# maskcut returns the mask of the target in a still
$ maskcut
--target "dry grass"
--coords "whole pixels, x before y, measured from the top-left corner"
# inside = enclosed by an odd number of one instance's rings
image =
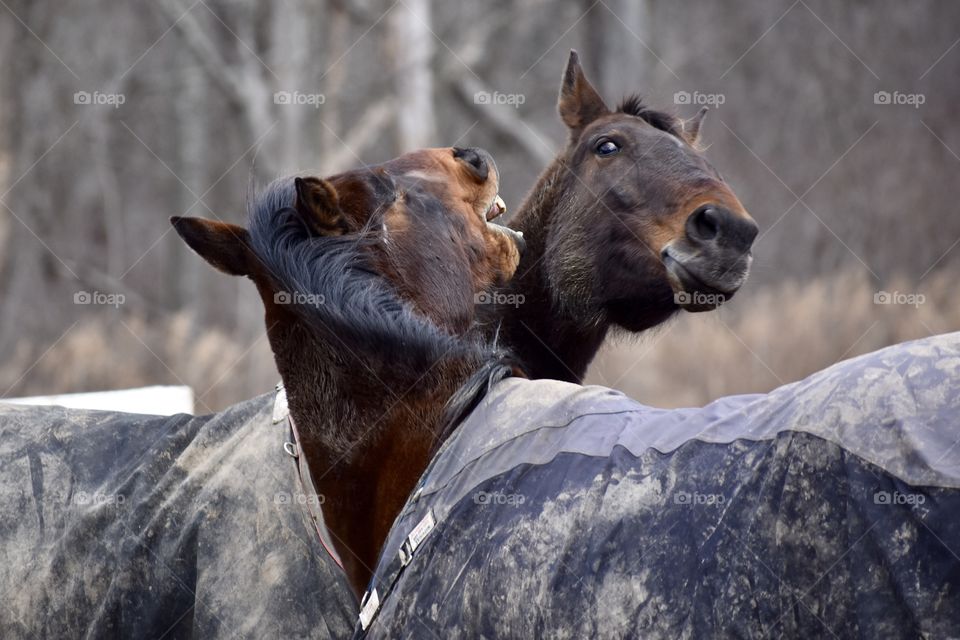
[[[866,275],[850,272],[801,284],[794,283],[758,291],[745,291],[726,308],[709,314],[689,314],[639,339],[619,338],[606,345],[588,375],[588,382],[619,388],[634,398],[652,405],[668,407],[699,405],[719,396],[764,391],[800,379],[835,362],[900,342],[960,329],[960,301],[949,273],[930,274],[919,286],[895,279],[884,290],[922,293],[926,299],[920,306],[874,304],[875,287]]]
[[[951,276],[944,271],[926,278],[918,288],[904,281],[890,283],[887,291],[920,292],[927,298],[920,306],[874,304],[875,289],[866,275],[847,273],[802,284],[789,284],[757,291],[745,291],[727,308],[708,314],[686,314],[662,328],[638,338],[616,338],[605,347],[587,378],[589,382],[615,387],[648,404],[667,407],[702,404],[721,395],[763,391],[802,378],[837,361],[906,340],[960,329],[960,297],[955,295]],[[29,395],[123,388],[152,384],[188,384],[197,394],[197,412],[215,410],[269,390],[278,378],[264,332],[244,340],[200,325],[183,312],[163,320],[111,315],[78,323],[52,346],[22,343],[0,369],[0,395]]]
[[[268,390],[279,380],[265,334],[244,341],[234,338],[219,330],[199,328],[188,314],[180,313],[161,321],[134,316],[121,319],[114,316],[77,323],[52,346],[21,343],[13,356],[0,370],[0,391],[8,389],[7,396],[74,392],[126,388],[155,384],[188,384],[196,393],[196,412],[214,411]]]

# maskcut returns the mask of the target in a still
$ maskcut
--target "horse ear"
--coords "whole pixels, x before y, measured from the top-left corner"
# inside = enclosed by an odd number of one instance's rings
[[[328,181],[314,177],[299,178],[295,178],[296,198],[295,208],[304,224],[313,235],[322,236],[338,236],[348,233],[349,229],[339,203],[339,199],[336,189]]]
[[[173,216],[169,220],[177,232],[189,247],[215,268],[230,275],[247,276],[252,274],[254,256],[249,247],[249,235],[247,230],[237,225],[198,218]]]
[[[698,112],[695,116],[683,123],[683,135],[687,142],[692,146],[696,146],[699,141],[701,127],[705,116],[708,111],[708,107],[704,106]]]
[[[610,112],[600,96],[587,79],[581,67],[576,50],[571,50],[567,66],[564,73],[558,103],[558,110],[562,119],[575,137],[581,130],[599,117]]]

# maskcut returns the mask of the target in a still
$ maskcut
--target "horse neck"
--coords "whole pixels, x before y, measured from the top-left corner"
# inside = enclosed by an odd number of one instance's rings
[[[275,341],[274,351],[287,393],[291,414],[301,436],[301,452],[307,463],[316,488],[323,501],[322,508],[325,521],[354,592],[359,597],[366,588],[389,530],[429,461],[442,426],[444,404],[468,376],[472,363],[455,360],[439,363],[419,379],[403,379],[390,375],[390,366],[379,367],[373,372],[337,351],[336,346],[321,343],[303,329],[294,329],[283,336],[281,331],[270,337]]]
[[[544,256],[547,250],[547,238],[552,221],[565,197],[565,184],[568,170],[561,155],[548,166],[511,221],[512,228],[523,232],[526,246],[516,273],[506,291],[524,296],[521,304],[500,307],[494,320],[498,322],[501,339],[519,358],[531,379],[546,378],[580,383],[588,367],[606,336],[608,325],[602,324],[586,327],[567,313],[555,307],[550,283],[545,272]]]

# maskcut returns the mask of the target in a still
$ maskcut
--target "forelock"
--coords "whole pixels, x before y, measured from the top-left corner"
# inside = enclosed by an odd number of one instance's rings
[[[677,117],[667,113],[653,109],[647,106],[639,95],[633,94],[623,99],[616,109],[617,112],[640,118],[655,128],[666,132],[682,139],[682,121]]]

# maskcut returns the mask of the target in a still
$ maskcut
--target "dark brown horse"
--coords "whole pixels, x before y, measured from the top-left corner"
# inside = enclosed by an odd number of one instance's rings
[[[576,52],[572,51],[562,80],[558,110],[570,133],[567,147],[544,172],[509,225],[523,232],[528,246],[513,282],[491,299],[499,304],[483,309],[483,317],[491,333],[498,331],[504,344],[516,352],[530,376],[580,382],[611,326],[637,333],[661,323],[680,310],[707,311],[730,299],[747,278],[757,226],[732,191],[698,149],[699,130],[705,109],[688,123],[646,106],[637,97],[629,97],[611,111],[583,74]]]
[[[194,218],[173,218],[175,229],[193,249],[220,271],[253,279],[263,300],[268,335],[300,436],[300,447],[323,501],[323,515],[354,591],[362,594],[386,534],[448,423],[448,401],[460,389],[463,402],[453,402],[454,413],[471,407],[470,379],[479,391],[491,379],[511,373],[503,355],[466,336],[474,323],[474,295],[507,282],[518,264],[520,239],[517,233],[487,222],[500,212],[499,177],[489,155],[478,149],[445,148],[415,152],[378,166],[329,177],[276,180],[252,205],[249,228]]]

